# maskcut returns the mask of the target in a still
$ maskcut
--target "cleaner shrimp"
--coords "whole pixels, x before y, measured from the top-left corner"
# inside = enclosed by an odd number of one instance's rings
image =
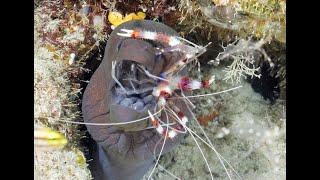
[[[140,64],[134,64],[135,68],[141,73],[150,78],[154,85],[152,89],[152,95],[156,102],[153,110],[149,108],[147,111],[148,115],[144,117],[122,122],[113,122],[107,123],[101,122],[97,123],[89,122],[81,122],[65,121],[61,120],[62,122],[87,125],[88,126],[120,126],[144,122],[148,122],[149,125],[140,130],[154,129],[160,138],[154,147],[153,156],[155,163],[147,179],[151,178],[157,166],[161,167],[175,179],[181,179],[165,169],[159,163],[160,156],[163,154],[164,147],[166,143],[172,141],[180,134],[189,134],[197,146],[209,172],[211,180],[213,178],[213,174],[205,154],[199,144],[199,140],[213,151],[216,155],[224,169],[229,179],[232,179],[230,172],[234,172],[238,179],[242,179],[240,175],[226,159],[218,152],[213,143],[197,120],[193,111],[195,106],[190,99],[217,95],[223,93],[235,90],[242,86],[239,86],[218,92],[207,94],[193,95],[189,95],[192,91],[201,89],[208,88],[214,83],[214,76],[206,78],[202,80],[195,79],[185,75],[178,74],[184,70],[189,63],[197,61],[197,58],[206,52],[206,48],[210,43],[205,46],[200,46],[181,37],[169,35],[161,32],[155,32],[138,28],[130,29],[118,27],[121,29],[116,34],[122,38],[149,40],[162,43],[167,45],[167,47],[154,47],[154,55],[159,56],[176,52],[182,54],[179,58],[174,60],[171,65],[159,74],[154,74],[145,67]],[[117,77],[117,61],[111,61],[111,74],[113,81],[119,88],[116,93],[130,95],[137,93],[145,93],[135,87],[132,82],[137,79],[127,79],[132,87],[133,91],[127,89]],[[188,126],[189,120],[195,121],[205,138],[202,137]],[[182,100],[186,109],[182,109],[174,104],[177,99]],[[160,152],[156,154],[156,149],[161,144]],[[161,117],[165,117],[166,121],[164,122]],[[185,114],[191,114],[190,118]],[[139,83],[143,83],[141,80]]]
[[[173,115],[178,125],[173,126],[169,132],[168,130],[168,121],[167,125],[158,118],[156,119],[153,114],[149,111],[148,112],[153,126],[160,135],[164,136],[164,144],[167,138],[172,139],[179,133],[186,133],[186,131],[191,135],[198,148],[201,153],[209,171],[212,180],[213,176],[209,165],[195,137],[195,136],[211,148],[216,153],[227,174],[229,179],[232,179],[224,163],[225,160],[230,167],[237,175],[241,179],[239,175],[230,164],[230,163],[223,158],[217,151],[201,126],[198,124],[203,133],[208,141],[204,140],[187,126],[188,119],[180,109],[171,102],[167,103],[175,90],[180,90],[182,98],[184,98],[185,103],[196,122],[198,123],[188,104],[193,105],[189,99],[183,93],[183,91],[190,91],[209,87],[215,79],[211,77],[207,80],[200,81],[192,79],[186,76],[182,77],[178,75],[174,76],[176,73],[186,66],[186,64],[194,60],[206,51],[205,47],[199,46],[183,38],[171,36],[167,36],[164,34],[147,31],[135,30],[121,29],[124,33],[119,33],[117,35],[134,38],[139,38],[163,42],[168,44],[170,47],[166,49],[161,49],[161,54],[170,51],[181,51],[185,55],[166,71],[162,73],[159,77],[152,75],[145,70],[146,74],[151,77],[160,80],[157,87],[153,91],[152,95],[158,99],[157,106],[165,112],[167,117],[167,112]],[[161,154],[160,153],[155,166],[156,167]],[[165,124],[167,129],[162,129]],[[152,171],[148,179],[150,179],[153,171]]]

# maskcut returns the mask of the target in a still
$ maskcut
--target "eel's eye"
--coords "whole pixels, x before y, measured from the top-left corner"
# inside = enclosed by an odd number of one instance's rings
[[[122,45],[123,41],[122,39],[121,41],[119,41],[116,47],[118,48],[116,49],[118,53]]]

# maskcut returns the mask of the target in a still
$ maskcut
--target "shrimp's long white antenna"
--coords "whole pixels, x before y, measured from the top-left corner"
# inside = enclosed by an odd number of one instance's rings
[[[242,179],[240,175],[239,175],[237,171],[235,171],[232,165],[218,152],[217,151],[213,146],[209,144],[197,134],[189,128],[187,127],[189,131],[199,138],[201,141],[214,151],[215,151],[218,156],[220,157],[229,165],[233,172],[235,172],[237,176],[241,179]]]
[[[142,66],[141,65],[137,65],[142,69],[142,72],[143,70],[145,74],[151,78],[160,80],[168,82],[168,80],[154,75],[152,74]]]
[[[185,103],[188,109],[191,114],[193,119],[197,122],[198,126],[199,127],[206,138],[211,146],[213,147],[213,145],[211,141],[203,129],[200,124],[197,120],[194,114],[191,110],[187,103],[186,104],[186,100],[184,98],[184,103]],[[216,150],[213,151],[217,154],[217,156],[218,158],[226,172],[230,180],[231,180],[231,177],[226,167],[225,166],[224,162],[222,161]]]
[[[204,159],[208,169],[211,176],[211,179],[213,180],[213,176],[209,165],[205,156],[204,155],[204,154],[197,141],[194,136],[189,130],[189,128],[185,126],[185,127],[190,134],[194,140],[196,144],[202,155],[203,159]]]
[[[190,61],[191,61],[198,58],[200,56],[206,52],[206,48],[212,43],[210,41],[208,44],[203,47],[201,46],[199,46],[199,50],[195,56],[191,58],[190,57]]]
[[[148,180],[150,179],[153,173],[159,162],[159,160],[161,156],[163,149],[167,138],[165,135],[164,139],[163,144],[161,148],[161,150],[159,154],[155,164],[148,178]],[[168,128],[167,129],[168,131]]]
[[[213,93],[205,94],[196,95],[192,96],[177,97],[173,97],[167,99],[182,99],[189,98],[202,97],[214,95],[220,94],[234,90],[242,87],[242,85],[232,88],[222,91]]]
[[[168,124],[169,128],[169,129],[173,129],[173,128],[169,126],[174,125],[177,123],[173,123],[165,124],[167,123],[162,123],[161,126],[167,126]],[[147,127],[141,130],[153,129],[156,129],[156,127],[150,126],[148,127]],[[162,120],[161,122],[163,122]],[[155,115],[155,117],[156,117],[156,116]],[[181,132],[182,134],[182,131]]]
[[[173,130],[177,132],[185,134],[186,133],[188,132],[184,129],[184,131],[181,131],[172,127],[171,126],[171,125],[175,125],[177,123],[164,123],[158,116],[154,116],[161,124],[161,126],[164,126],[169,125],[168,129],[169,128],[171,130]],[[166,115],[167,118],[168,116],[168,114],[166,109],[164,106],[164,111]],[[175,118],[179,123],[180,125],[181,123],[179,119],[176,118],[178,117],[173,116],[173,118]],[[148,129],[151,129],[156,127],[148,127]]]
[[[181,180],[180,178],[176,176],[172,173],[166,169],[160,164],[157,165],[163,169],[161,170],[163,170],[176,179]],[[167,120],[167,122],[169,122],[169,118],[167,112],[165,111],[166,116]],[[159,146],[158,145],[158,143],[162,140],[159,140],[156,145],[155,147]],[[154,151],[154,157],[156,160],[155,149]]]
[[[230,180],[231,178],[231,177],[228,171],[225,166],[223,160],[222,162],[221,158],[229,165],[233,172],[235,172],[237,176],[241,179],[242,179],[240,175],[238,173],[228,161],[215,149],[212,143],[207,135],[199,123],[196,119],[196,118],[192,111],[188,105],[188,104],[186,103],[191,101],[187,98],[190,97],[197,97],[195,96],[185,96],[183,93],[183,91],[181,91],[182,93],[183,99],[189,111],[197,123],[199,127],[210,144],[210,145],[194,132],[189,128],[187,127],[189,131],[193,132],[193,133],[211,148],[216,154],[219,160],[223,166]],[[243,86],[239,86],[234,88],[233,88],[223,91],[216,93],[208,94],[211,95],[218,94],[233,90],[239,88]]]
[[[172,173],[166,169],[160,164],[157,165],[163,169],[161,170],[163,170],[176,179],[181,180],[180,178],[176,176]]]
[[[190,134],[194,140],[204,160],[208,169],[212,180],[213,180],[213,177],[211,169],[205,156],[204,155],[204,154],[197,141],[193,135],[188,129],[186,125],[184,125],[176,113],[168,107],[166,108],[175,116],[179,119],[179,121],[183,126]]]
[[[210,45],[211,43],[211,42],[209,43],[205,46],[200,49],[202,51],[198,51],[196,55],[196,53],[188,54],[192,56],[190,57],[189,57],[187,62],[180,68],[180,72],[184,67],[185,69],[186,65],[194,60],[195,60],[200,56],[206,52],[206,47]]]
[[[221,155],[220,154],[214,147],[210,139],[205,132],[198,121],[197,120],[194,114],[191,110],[189,106],[187,104],[185,99],[184,98],[184,103],[185,103],[188,109],[192,116],[192,117],[196,122],[198,126],[201,130],[204,135],[209,143],[216,154],[218,158],[225,170],[230,180],[231,180],[231,177],[224,163],[221,159],[221,158],[229,165],[232,170],[233,171],[234,171],[239,178],[242,179],[240,175],[238,174],[227,160]]]
[[[176,37],[177,39],[188,43],[192,45],[197,48],[201,48],[202,47],[184,38],[177,36]]]
[[[72,121],[62,120],[56,120],[56,121],[68,123],[75,124],[85,125],[102,126],[106,126],[119,125],[123,125],[127,124],[134,123],[149,119],[151,117],[149,116],[142,118],[127,122],[111,123],[95,123],[79,122]],[[154,116],[160,113],[163,109],[162,107],[159,111],[153,114]]]
[[[148,180],[150,179],[153,173],[159,162],[159,160],[161,156],[162,152],[164,148],[167,137],[167,134],[165,134],[163,143],[159,154],[155,164],[148,178]],[[167,124],[165,133],[168,133],[168,124],[169,122],[167,117]],[[155,156],[156,147],[158,146],[155,146],[154,153]]]
[[[185,125],[182,123],[182,121],[176,113],[177,112],[174,112],[171,108],[167,106],[167,108],[165,110],[166,113],[166,110],[170,112],[168,113],[171,113],[176,120],[183,126]]]
[[[192,107],[193,110],[195,107],[195,105],[187,98],[186,97],[182,88],[180,86],[181,95],[186,98],[184,99],[187,100],[187,101]]]

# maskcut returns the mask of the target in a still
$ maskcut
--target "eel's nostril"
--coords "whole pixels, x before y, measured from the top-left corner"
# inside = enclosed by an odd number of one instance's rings
[[[117,46],[116,50],[119,51],[122,45],[123,41],[122,39],[117,45]]]

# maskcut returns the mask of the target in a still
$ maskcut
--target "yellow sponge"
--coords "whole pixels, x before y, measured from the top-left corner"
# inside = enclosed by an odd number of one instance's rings
[[[111,24],[112,24],[114,28],[115,27],[125,22],[132,20],[141,20],[145,19],[146,15],[146,14],[142,12],[138,12],[136,15],[136,13],[132,13],[128,14],[124,17],[123,16],[121,13],[117,12],[110,12],[108,15],[108,19]]]

